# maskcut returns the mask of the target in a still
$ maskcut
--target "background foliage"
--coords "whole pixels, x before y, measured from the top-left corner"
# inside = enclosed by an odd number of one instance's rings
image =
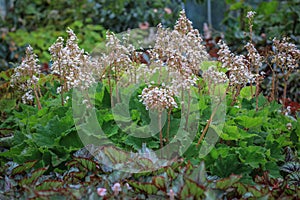
[[[0,61],[0,71],[13,67],[9,62],[20,62],[24,51],[24,46],[31,44],[41,61],[46,62],[49,58],[49,54],[46,49],[56,40],[57,36],[66,34],[63,32],[67,27],[71,27],[78,35],[81,47],[90,52],[95,46],[95,44],[103,40],[105,30],[110,30],[116,32],[122,32],[134,28],[138,28],[140,23],[147,22],[150,27],[156,26],[159,22],[169,27],[173,25],[181,8],[181,4],[170,0],[148,1],[121,0],[115,1],[104,0],[96,1],[85,0],[81,1],[71,0],[56,0],[52,1],[36,0],[15,0],[12,5],[7,4],[7,12],[5,17],[0,19],[0,24],[2,37],[1,38]],[[169,14],[165,8],[171,9]]]

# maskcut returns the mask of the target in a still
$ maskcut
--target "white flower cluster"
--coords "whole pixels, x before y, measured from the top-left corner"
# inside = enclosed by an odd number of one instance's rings
[[[107,40],[106,47],[107,51],[105,55],[104,53],[100,59],[103,67],[102,71],[108,72],[109,75],[114,74],[115,76],[114,78],[118,80],[121,76],[123,72],[131,68],[132,66],[132,61],[130,57],[131,52],[135,51],[134,50],[133,46],[126,46],[121,43],[121,42],[113,33],[107,32],[106,39]],[[125,43],[127,40],[124,35],[123,40]],[[113,70],[113,73],[110,71]]]
[[[34,54],[33,49],[30,45],[26,49],[26,53],[25,57],[22,62],[21,65],[17,66],[14,70],[14,74],[12,75],[11,82],[11,86],[13,87],[18,86],[16,87],[26,93],[22,96],[22,98],[23,103],[26,103],[33,102],[34,96],[32,95],[33,89],[38,86],[36,86],[39,80],[40,72],[40,67],[38,64],[39,61],[36,54]]]
[[[82,49],[80,49],[77,43],[77,37],[73,31],[69,27],[67,31],[69,36],[66,42],[66,44],[64,47],[64,39],[60,36],[57,40],[49,49],[51,55],[51,59],[53,63],[52,66],[52,73],[57,74],[61,77],[62,82],[61,83],[61,88],[56,92],[67,91],[74,87],[79,87],[82,89],[86,89],[95,82],[95,80],[92,75],[92,68],[95,64],[87,53]]]
[[[195,75],[198,73],[201,62],[208,59],[208,55],[205,48],[201,43],[203,41],[197,29],[193,29],[192,22],[188,20],[186,16],[184,11],[181,11],[180,16],[173,30],[164,29],[161,25],[158,26],[158,30],[157,34],[156,41],[153,51],[151,51],[151,57],[155,64],[156,62],[160,68],[162,65],[166,65],[166,69],[168,70],[172,78],[171,82],[172,84],[170,85],[176,93],[180,90],[189,88],[191,85],[195,83],[197,79]]]
[[[163,111],[165,109],[177,108],[177,104],[174,98],[173,99],[174,93],[171,88],[165,87],[154,87],[150,85],[148,87],[143,89],[142,94],[138,97],[142,98],[139,100],[145,105],[147,110],[151,109],[159,111]]]
[[[225,73],[223,72],[218,71],[216,67],[217,66],[210,66],[204,73],[203,71],[203,76],[202,74],[204,80],[209,84],[217,85],[218,84],[223,84],[227,82],[228,80],[228,79]]]
[[[227,68],[229,72],[229,78],[230,84],[231,86],[236,85],[244,85],[246,84],[254,81],[254,76],[251,72],[248,67],[249,63],[245,56],[241,55],[235,55],[230,51],[228,47],[223,40],[219,42],[220,49],[218,52],[219,57],[219,61],[223,62],[222,63],[222,68]]]
[[[218,52],[219,57],[218,59],[222,64],[222,68],[228,68],[226,67],[230,66],[232,59],[233,56],[234,58],[234,55],[230,50],[228,46],[224,41],[220,40],[218,43],[218,44],[220,48],[220,50]]]
[[[247,48],[248,53],[247,55],[249,59],[251,64],[252,64],[252,67],[256,68],[256,67],[258,68],[262,66],[262,62],[263,58],[260,55],[256,49],[253,44],[248,42],[245,46],[246,50]]]
[[[274,59],[273,57],[272,62],[277,64],[278,65],[283,69],[286,68],[287,70],[291,70],[296,68],[299,66],[300,52],[300,51],[295,44],[289,43],[287,38],[285,37],[281,40],[283,41],[278,40],[275,38],[273,39],[273,43],[274,45],[273,50],[275,54]]]
[[[248,13],[247,11],[247,16],[246,17],[250,19],[253,18],[256,13],[255,11],[249,11]]]
[[[25,104],[31,102],[33,102],[34,98],[34,95],[32,94],[33,90],[31,89],[27,91],[21,98],[22,98],[22,102]]]
[[[251,72],[248,67],[249,63],[245,56],[241,55],[235,55],[233,59],[233,63],[230,66],[229,71],[230,69],[229,75],[229,79],[232,85],[245,85],[248,83],[254,82],[254,76]]]

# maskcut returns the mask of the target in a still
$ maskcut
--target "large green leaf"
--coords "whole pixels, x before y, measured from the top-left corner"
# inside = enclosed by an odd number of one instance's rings
[[[263,120],[267,120],[262,117],[249,117],[245,115],[241,116],[236,117],[235,121],[240,125],[246,128],[252,128],[261,126],[263,124]]]
[[[266,157],[265,154],[265,148],[258,146],[247,146],[249,147],[238,148],[236,152],[239,156],[240,159],[243,163],[248,164],[253,168],[257,168],[261,165],[263,165],[267,163]]]
[[[236,126],[227,125],[227,123],[224,125],[223,132],[220,136],[222,139],[227,140],[231,140],[238,141],[243,140],[243,141],[248,138],[251,138],[257,136],[256,134],[252,134],[245,131],[241,129]]]
[[[37,128],[36,133],[33,134],[33,138],[35,142],[38,146],[44,146],[53,147],[58,144],[59,141],[62,136],[62,134],[73,126],[74,126],[74,123],[71,115],[68,115],[60,119],[57,115],[49,121],[46,126],[38,125],[37,124]]]

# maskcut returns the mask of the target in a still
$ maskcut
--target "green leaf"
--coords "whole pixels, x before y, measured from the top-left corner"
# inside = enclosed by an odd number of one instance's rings
[[[238,182],[234,184],[233,183],[233,188],[234,186],[237,190],[238,194],[242,196],[246,193],[247,193],[247,187],[242,183]]]
[[[114,164],[127,162],[128,160],[128,154],[125,152],[118,149],[114,147],[104,147],[103,151],[105,155],[106,156],[107,156],[110,161]]]
[[[257,198],[262,197],[262,195],[263,195],[261,191],[260,191],[254,187],[250,187],[252,186],[248,187],[248,191],[253,194],[254,197]]]
[[[191,196],[189,192],[188,186],[186,185],[184,185],[181,190],[180,193],[180,199],[186,199]]]
[[[165,178],[162,176],[156,176],[158,177],[153,177],[152,182],[159,190],[161,190],[165,191],[166,187]]]
[[[0,138],[0,146],[5,147],[10,147],[14,141],[14,136],[12,135],[13,136],[9,136]]]
[[[262,107],[267,105],[265,104],[268,104],[268,101],[265,96],[261,93],[258,97],[258,107]]]
[[[226,0],[226,4],[232,4],[236,2],[236,0]]]
[[[192,197],[194,198],[192,199],[202,199],[204,196],[205,187],[200,185],[199,185],[193,181],[188,179],[186,179],[184,184],[179,193],[180,197],[180,199],[188,199]]]
[[[242,98],[248,99],[249,100],[253,98],[253,94],[255,94],[256,88],[256,86],[251,86],[253,87],[249,86],[245,86],[247,87],[244,87],[241,89],[239,97]]]
[[[67,179],[67,178],[72,180],[73,178],[74,180],[74,177],[79,179],[83,179],[86,175],[86,172],[82,171],[71,171],[73,172],[69,172],[65,179]]]
[[[236,183],[240,180],[242,176],[238,175],[230,175],[230,177],[229,178],[225,178],[217,181],[216,184],[216,188],[219,189],[225,190],[231,187],[232,187],[232,185]]]
[[[148,169],[153,169],[155,167],[154,164],[151,159],[145,158],[137,158],[139,159],[134,161],[138,162],[136,163],[142,167],[147,170]]]
[[[265,157],[265,150],[263,147],[257,146],[247,146],[249,147],[238,148],[237,154],[239,154],[239,157],[241,160],[243,162],[250,165],[253,168],[257,168],[261,165],[264,165],[267,161]]]
[[[207,178],[206,178],[207,176],[205,166],[203,160],[198,167],[194,169],[192,173],[189,177],[189,178],[199,184],[203,185],[207,182]]]
[[[176,178],[176,175],[174,170],[170,167],[168,167],[166,172],[169,178],[174,179]]]
[[[14,69],[9,69],[5,71],[1,71],[0,74],[0,78],[3,79],[5,80],[3,81],[10,81],[12,76],[14,72]]]
[[[94,172],[96,169],[97,163],[94,161],[90,159],[86,158],[81,158],[83,157],[79,158],[77,157],[73,159],[75,160],[79,163],[86,169],[91,172]]]
[[[150,195],[152,194],[156,194],[158,190],[156,186],[154,184],[150,183],[143,183],[132,181],[128,181],[128,182],[132,188],[133,187],[136,190],[143,192],[144,192]]]
[[[102,127],[103,132],[110,138],[111,137],[116,135],[117,134],[118,134],[119,129],[118,125],[117,125],[112,122],[108,123],[105,123]]]
[[[40,176],[44,174],[45,171],[47,171],[48,167],[44,167],[46,168],[41,168],[36,170],[32,172],[32,174],[27,177],[24,178],[20,180],[19,185],[22,186],[26,186],[35,184],[35,183]]]
[[[48,167],[43,167],[45,168],[41,168],[34,171],[29,176],[24,178],[20,180],[19,184],[20,186],[24,186],[25,184],[25,186],[30,185],[35,183],[39,177],[45,173],[48,169]]]
[[[71,151],[76,150],[82,147],[83,147],[82,141],[77,132],[75,127],[73,127],[65,132],[62,136],[59,141],[59,146],[61,146]]]
[[[227,177],[234,173],[235,174],[247,174],[251,172],[251,167],[244,164],[240,162],[240,161],[237,154],[234,152],[230,152],[228,149],[227,151],[228,153],[223,157],[219,156],[218,158],[214,160],[213,164],[210,168],[211,173],[220,177]]]
[[[62,118],[60,118],[56,116],[49,121],[46,126],[43,126],[38,124],[37,127],[36,133],[32,134],[35,142],[38,146],[43,146],[54,147],[62,136],[62,133],[71,128],[74,124],[71,114],[68,114],[68,115]]]
[[[277,112],[282,106],[282,105],[278,103],[274,100],[274,102],[273,100],[270,104],[269,111],[272,112]]]
[[[240,125],[246,128],[250,128],[259,127],[263,124],[263,120],[267,120],[262,117],[249,117],[245,115],[241,116],[236,117],[235,121]]]
[[[279,166],[275,163],[271,162],[267,162],[265,165],[265,169],[269,172],[269,176],[272,178],[278,178],[282,176],[280,174],[280,170]]]
[[[83,25],[82,21],[75,20],[77,21],[73,22],[71,26],[81,28]]]
[[[14,175],[25,172],[27,170],[32,168],[37,162],[37,160],[33,160],[35,161],[30,161],[26,162],[21,165],[20,165],[13,169],[11,174]]]
[[[62,187],[64,183],[62,181],[54,180],[45,180],[36,187],[36,190],[49,190],[55,188],[57,189]]]
[[[64,154],[60,153],[57,154],[50,150],[48,151],[51,155],[51,163],[53,167],[56,167],[62,163],[66,161],[70,158],[70,152],[68,151],[64,148],[63,147],[64,151],[65,149]]]
[[[48,167],[40,168],[36,170],[31,173],[31,178],[33,178],[33,180],[36,180],[48,170],[49,166],[46,166]]]
[[[111,108],[111,98],[107,88],[105,87],[103,95],[103,98],[101,102],[101,108]]]
[[[220,135],[221,138],[225,140],[236,140],[240,139],[240,134],[237,126],[232,126],[225,124],[223,130],[223,134]]]
[[[204,194],[205,188],[204,186],[200,185],[193,181],[189,179],[186,179],[186,186],[188,187],[190,194],[194,196],[195,199],[199,199],[203,198]]]

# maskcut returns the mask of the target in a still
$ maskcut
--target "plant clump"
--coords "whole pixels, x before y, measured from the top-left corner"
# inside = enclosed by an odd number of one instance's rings
[[[261,55],[252,39],[253,12],[248,13],[250,36],[244,48],[249,52],[241,55],[233,53],[223,39],[219,43],[219,61],[211,61],[204,47],[199,31],[195,29],[182,10],[173,31],[159,24],[154,48],[138,50],[127,44],[128,38],[119,39],[115,34],[107,32],[106,51],[99,55],[92,56],[79,47],[77,37],[72,29],[67,29],[68,37],[66,41],[60,36],[49,49],[51,56],[52,74],[41,74],[38,60],[31,47],[27,47],[25,59],[15,70],[10,83],[22,91],[24,103],[18,101],[18,107],[1,111],[0,124],[1,167],[0,186],[0,198],[48,198],[66,196],[71,199],[150,199],[296,199],[299,195],[299,160],[296,155],[299,150],[299,117],[283,114],[280,109],[286,105],[271,100],[261,93],[261,84],[263,79],[262,64],[268,64],[273,74],[274,88],[279,79],[278,70],[282,71],[286,91],[290,74],[299,67],[299,49],[286,38],[280,40],[274,39],[273,46],[268,55]],[[76,89],[83,93],[83,101],[76,102],[78,95]],[[282,150],[286,150],[286,158],[282,154]],[[66,100],[73,95],[72,102]]]
[[[64,46],[64,39],[60,36],[53,45],[49,49],[51,55],[52,67],[52,73],[59,75],[60,85],[57,89],[57,93],[61,95],[61,100],[63,106],[65,102],[63,94],[71,89],[75,87],[80,87],[81,90],[87,90],[95,81],[92,72],[93,67],[98,63],[94,63],[90,56],[82,49],[80,49],[77,43],[77,37],[73,31],[70,27],[67,31],[69,36]]]

